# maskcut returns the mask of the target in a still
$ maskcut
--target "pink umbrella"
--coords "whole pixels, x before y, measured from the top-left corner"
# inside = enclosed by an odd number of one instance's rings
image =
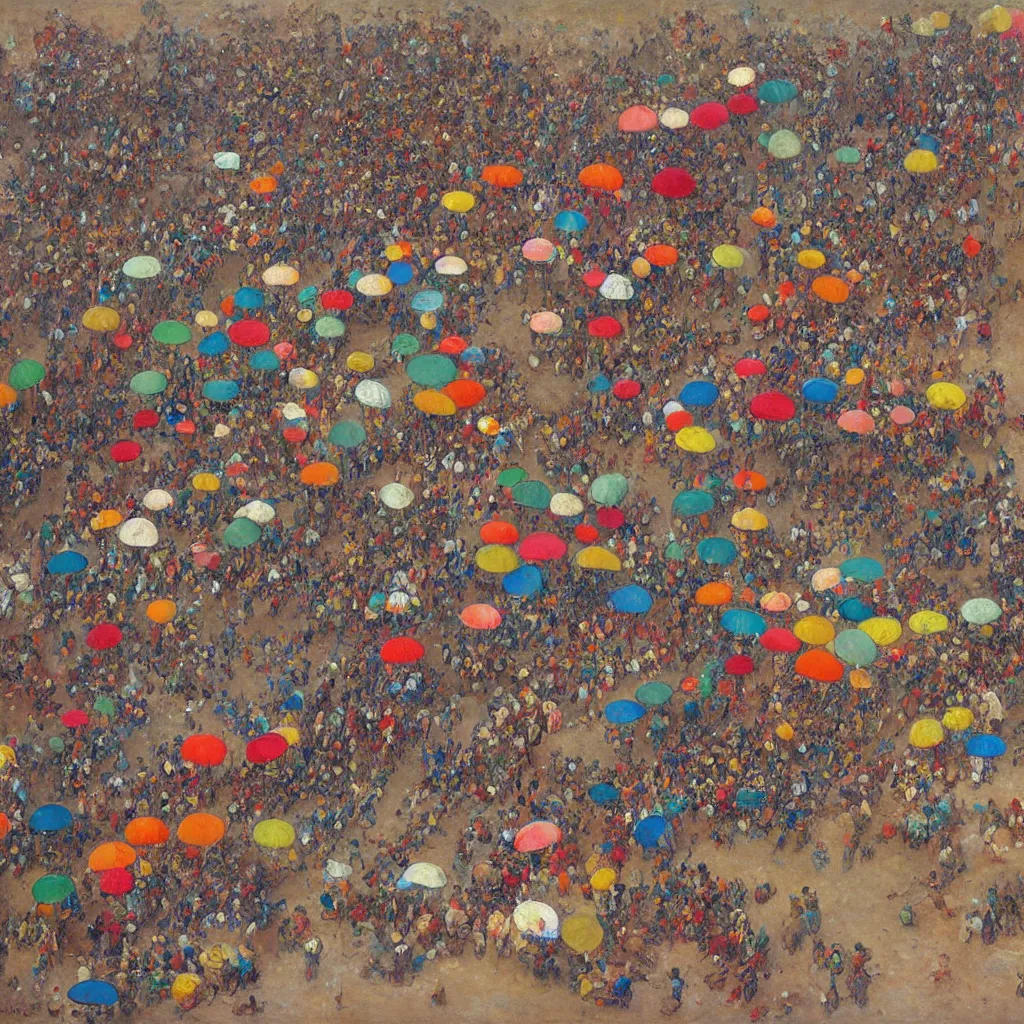
[[[905,426],[911,424],[915,418],[915,412],[908,407],[903,405],[896,405],[890,412],[890,418],[896,425]]]
[[[558,536],[549,532],[540,531],[527,535],[519,544],[518,552],[521,558],[528,561],[547,561],[556,560],[564,557],[567,551],[567,544]]]
[[[538,820],[529,823],[519,830],[514,839],[514,848],[521,852],[535,852],[554,845],[561,841],[562,835],[561,829],[552,822]]]
[[[466,607],[460,614],[460,618],[463,624],[472,629],[481,630],[491,630],[497,628],[502,623],[502,617],[500,612],[492,606],[487,604],[474,604]]]
[[[774,613],[780,613],[789,609],[792,605],[792,600],[789,595],[783,592],[772,591],[763,595],[760,601],[760,605],[763,610]]]
[[[874,420],[867,412],[857,409],[852,409],[841,414],[837,422],[840,429],[854,434],[863,435],[871,433],[875,428]]]
[[[534,238],[528,240],[523,244],[522,249],[523,256],[528,260],[532,262],[541,263],[548,262],[552,257],[554,253],[554,246],[552,242],[542,238]]]
[[[658,115],[650,108],[643,105],[636,105],[628,108],[621,113],[618,119],[618,128],[622,131],[629,133],[636,133],[650,131],[656,129],[658,124]]]

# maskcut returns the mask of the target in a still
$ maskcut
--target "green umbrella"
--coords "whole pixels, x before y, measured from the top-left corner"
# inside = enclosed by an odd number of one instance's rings
[[[11,368],[9,374],[9,384],[17,391],[26,390],[35,386],[41,382],[45,375],[45,367],[36,360],[24,359],[14,364]]]
[[[32,886],[32,896],[36,903],[45,904],[59,904],[75,891],[75,884],[69,876],[64,874],[48,874],[39,878]]]
[[[178,346],[189,343],[192,337],[191,328],[183,322],[174,320],[165,320],[156,324],[151,331],[151,337],[159,344],[170,346]]]
[[[233,520],[224,531],[223,538],[225,543],[230,547],[238,549],[246,548],[259,540],[262,535],[262,531],[256,523],[246,518],[239,518]]]
[[[414,357],[408,364],[406,370],[409,377],[413,382],[424,387],[435,388],[441,387],[453,381],[458,373],[454,362],[446,356],[438,354],[428,354]]]
[[[418,339],[408,333],[403,333],[396,336],[391,345],[391,351],[393,355],[402,356],[414,355],[420,350],[420,343]]]
[[[715,498],[705,490],[688,490],[679,493],[673,501],[672,506],[672,512],[681,517],[699,516],[709,512],[715,507]]]
[[[65,745],[63,739],[58,736],[51,736],[48,741],[49,748],[52,752],[59,753],[65,749]]]
[[[664,553],[664,557],[668,560],[682,561],[686,559],[686,553],[677,541],[672,541],[667,546]]]
[[[141,280],[152,278],[160,273],[161,265],[157,259],[147,254],[133,257],[126,261],[122,268],[124,275],[130,278]]]
[[[836,151],[834,155],[839,163],[851,165],[859,162],[861,158],[860,152],[857,148],[849,146],[843,146]]]
[[[647,707],[656,707],[667,703],[670,699],[673,692],[670,686],[663,682],[656,681],[643,684],[635,691],[635,700]]]
[[[329,443],[342,448],[349,449],[357,447],[367,439],[366,431],[360,423],[352,420],[346,420],[338,423],[332,428],[328,436]]]
[[[512,497],[516,504],[538,510],[547,510],[550,504],[551,493],[547,485],[540,481],[524,480],[512,486]]]
[[[608,506],[617,506],[623,501],[628,491],[628,482],[623,475],[615,473],[601,475],[596,478],[590,486],[589,495],[590,499],[597,504]]]
[[[108,696],[100,696],[95,701],[92,709],[99,714],[108,717],[113,717],[116,710],[113,700]]]
[[[770,138],[767,146],[769,154],[777,159],[793,159],[799,155],[802,150],[802,142],[796,134],[787,129],[782,129],[773,133]]]
[[[134,393],[144,396],[159,394],[166,389],[168,382],[166,377],[158,371],[149,370],[136,373],[131,379],[129,387]]]
[[[317,319],[314,325],[314,331],[321,338],[327,339],[343,337],[346,329],[344,323],[335,317],[325,315]]]
[[[512,487],[528,478],[528,472],[520,467],[516,466],[505,469],[501,472],[497,479],[498,486],[505,487]]]

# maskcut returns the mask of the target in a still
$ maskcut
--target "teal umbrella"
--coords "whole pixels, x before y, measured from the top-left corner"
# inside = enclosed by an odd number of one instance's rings
[[[635,692],[635,700],[647,707],[657,707],[669,702],[673,692],[668,684],[658,681],[642,684]]]
[[[267,349],[253,351],[249,358],[249,365],[253,370],[264,371],[275,371],[280,368],[280,361],[276,354],[271,350]]]
[[[457,369],[453,361],[446,356],[438,354],[428,354],[414,357],[407,365],[406,371],[410,379],[415,383],[424,387],[433,388],[441,387],[453,381],[457,375]]]
[[[304,306],[311,305],[315,300],[318,294],[318,290],[316,286],[310,285],[305,287],[298,293],[297,300],[299,304]]]
[[[325,339],[340,338],[344,336],[346,328],[343,322],[333,316],[325,315],[317,319],[314,325],[314,331],[320,337]]]
[[[11,386],[17,391],[26,390],[35,386],[41,382],[45,376],[45,367],[36,360],[24,359],[17,362],[11,367],[8,379]]]
[[[358,422],[351,420],[337,422],[328,435],[328,442],[336,446],[347,449],[356,448],[365,441],[367,436],[364,427]]]
[[[628,482],[623,475],[616,473],[611,473],[598,476],[590,486],[589,495],[590,499],[597,504],[607,506],[618,506],[624,499],[628,491]]]
[[[517,484],[527,479],[528,475],[526,470],[517,466],[504,469],[499,475],[497,479],[498,486],[505,487],[513,487]]]
[[[418,339],[411,335],[406,333],[401,333],[394,338],[391,347],[392,354],[396,356],[405,356],[414,355],[420,350],[420,343]]]
[[[151,331],[151,336],[157,343],[168,346],[178,346],[189,343],[192,337],[191,327],[183,322],[174,320],[165,320],[156,324]]]
[[[673,501],[672,512],[681,517],[690,517],[703,515],[711,511],[715,504],[714,497],[706,491],[700,490],[687,490],[679,493]]]
[[[41,904],[60,904],[75,891],[75,885],[72,879],[66,874],[47,874],[39,878],[32,886],[32,897],[35,902]]]
[[[136,374],[132,377],[129,386],[134,393],[144,396],[149,396],[161,393],[166,389],[168,382],[166,377],[158,371],[148,370]]]
[[[763,102],[773,104],[785,104],[795,99],[798,94],[797,86],[788,80],[777,79],[764,82],[758,90],[758,99]]]
[[[686,559],[686,553],[677,541],[671,541],[666,547],[664,554],[665,560],[672,560],[681,561]]]
[[[202,391],[203,397],[215,402],[228,402],[236,398],[239,392],[239,385],[233,380],[219,379],[206,382],[203,386]]]
[[[536,510],[545,510],[550,506],[551,493],[547,485],[540,481],[530,480],[524,480],[512,486],[512,497],[516,504]]]
[[[259,526],[248,518],[241,517],[232,521],[224,531],[223,540],[227,546],[237,549],[243,549],[257,542],[262,537],[262,532]]]

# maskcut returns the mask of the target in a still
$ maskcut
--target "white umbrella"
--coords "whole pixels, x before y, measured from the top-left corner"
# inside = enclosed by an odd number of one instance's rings
[[[252,500],[244,505],[235,512],[234,518],[247,518],[260,525],[269,524],[276,516],[276,511],[273,506],[263,500]]]
[[[386,295],[392,290],[392,283],[388,278],[380,274],[374,273],[365,275],[356,282],[356,288],[361,294],[372,297],[378,297]]]
[[[118,539],[128,547],[144,548],[154,547],[158,542],[159,536],[156,526],[148,520],[141,518],[132,518],[123,523],[118,532]]]
[[[409,865],[401,877],[408,883],[430,889],[441,889],[447,884],[447,877],[442,868],[429,862],[417,862]]]
[[[300,276],[298,269],[286,264],[275,264],[263,270],[262,279],[269,286],[291,286],[298,282]]]
[[[393,482],[382,487],[379,493],[379,498],[385,506],[394,510],[400,510],[409,506],[414,498],[413,492],[403,484]]]
[[[281,410],[283,418],[287,421],[294,421],[301,420],[306,418],[306,413],[304,408],[296,403],[292,402],[288,402],[283,405]]]
[[[351,876],[353,867],[333,859],[327,859],[325,871],[331,878],[341,880],[345,879]]]
[[[236,171],[240,169],[240,158],[238,153],[230,151],[222,151],[214,154],[213,161],[216,167],[221,170],[227,170]]]
[[[515,909],[512,920],[520,932],[547,939],[554,939],[558,937],[559,931],[559,920],[557,912],[549,905],[540,901],[528,900],[518,905]]]
[[[572,517],[582,514],[584,507],[582,500],[575,494],[568,492],[560,492],[552,496],[549,506],[549,510],[552,514],[562,517]]]
[[[816,571],[812,577],[811,585],[814,590],[820,592],[832,589],[840,583],[842,578],[839,568],[834,567],[825,567]]]
[[[682,411],[684,407],[677,400],[671,400],[666,402],[662,410],[663,416],[666,417],[675,412]]]
[[[143,498],[142,503],[145,508],[151,511],[160,511],[172,507],[174,500],[172,496],[168,491],[161,489],[151,489]]]
[[[756,72],[752,67],[746,66],[740,66],[730,70],[727,76],[727,80],[729,84],[737,88],[743,88],[752,84],[756,78]]]
[[[392,401],[390,393],[386,386],[375,380],[364,379],[359,382],[355,389],[355,397],[363,405],[370,408],[386,409],[391,407]]]
[[[435,262],[434,268],[437,273],[444,276],[460,276],[464,274],[468,271],[468,265],[461,257],[455,256],[443,256]]]
[[[689,122],[689,116],[687,112],[677,107],[668,107],[661,112],[659,119],[663,127],[671,130],[675,130],[683,128],[687,126]]]
[[[602,297],[612,300],[623,301],[631,299],[634,294],[634,289],[629,279],[622,275],[616,274],[609,274],[600,287],[599,292]]]

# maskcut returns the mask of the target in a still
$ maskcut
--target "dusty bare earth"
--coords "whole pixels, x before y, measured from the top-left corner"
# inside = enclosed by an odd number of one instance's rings
[[[862,942],[875,950],[876,979],[869,1009],[860,1011],[847,1001],[834,1016],[837,1021],[881,1019],[892,1021],[1008,1021],[1017,1017],[1022,1004],[1013,993],[1024,958],[1020,939],[1001,939],[997,946],[962,945],[958,937],[965,907],[999,879],[1024,870],[1024,850],[1010,849],[1004,863],[993,863],[976,834],[965,841],[968,869],[947,893],[947,902],[957,910],[955,918],[942,920],[914,883],[936,866],[934,849],[912,852],[900,843],[878,847],[874,858],[842,873],[839,855],[848,822],[838,819],[819,825],[814,836],[830,845],[832,864],[816,873],[807,850],[775,855],[771,844],[739,841],[732,850],[697,841],[692,854],[723,876],[743,878],[750,885],[767,877],[780,893],[768,906],[749,908],[754,929],[762,923],[776,936],[788,911],[786,894],[808,884],[818,888],[826,938]],[[539,985],[515,962],[465,958],[433,966],[430,973],[401,988],[359,980],[362,950],[346,925],[331,923],[319,927],[327,949],[318,981],[305,985],[299,956],[277,956],[273,929],[257,939],[264,980],[259,993],[267,1021],[419,1022],[590,1021],[623,1013],[580,1002],[561,985]],[[533,45],[546,45],[548,19],[568,27],[558,45],[585,44],[592,27],[610,28],[626,42],[637,19],[680,10],[679,4],[650,0],[628,5],[612,0],[557,5],[547,0],[510,0],[491,6],[507,18],[509,35],[525,34]],[[724,1005],[724,994],[710,992],[699,981],[707,969],[692,946],[661,950],[661,963],[625,1014],[644,1021],[655,1018],[667,992],[666,969],[678,965],[689,980],[680,1020],[743,1020],[748,1011]],[[828,977],[809,967],[807,953],[791,958],[775,947],[773,972],[759,999],[778,1020],[786,992],[795,1008],[791,1020],[824,1020],[818,1001]],[[845,24],[876,25],[881,14],[900,13],[877,1],[839,4],[794,0],[785,9],[812,34]],[[992,358],[1006,376],[1010,417],[1020,413],[1024,374],[1012,311],[1003,313]],[[170,0],[164,5],[178,20],[220,33],[245,30],[232,5],[201,0]],[[131,28],[139,10],[129,0],[84,0],[71,5],[75,20],[117,33]],[[0,42],[10,33],[26,56],[43,8],[26,0],[0,0]],[[394,814],[418,777],[419,762],[413,756],[392,779],[379,815],[380,835],[395,834],[403,824]],[[530,343],[520,324],[520,307],[508,300],[490,317],[495,334],[523,365]],[[1004,768],[984,795],[1004,806],[1024,789],[1024,769]],[[547,739],[548,746],[561,741],[592,758],[611,758],[598,727],[581,733]],[[564,398],[565,381],[538,372],[531,395],[537,409],[552,409]],[[280,894],[315,907],[321,886],[313,870],[283,882]],[[389,344],[385,326],[377,330],[355,327],[350,338],[354,346],[381,357]],[[453,821],[446,837],[438,837],[421,852],[422,859],[450,865],[459,822]],[[27,522],[61,492],[61,480],[53,476],[21,515]],[[199,1024],[229,1020],[231,1003],[224,999],[189,1014]],[[183,725],[177,708],[160,720],[158,711],[147,741],[175,734]],[[918,903],[919,926],[902,929],[896,913],[906,898]],[[930,978],[942,952],[952,956],[953,979],[937,986]],[[449,1000],[446,1009],[431,1009],[428,998],[440,975]],[[365,8],[329,0],[323,6],[361,19],[373,16]],[[667,478],[645,480],[667,509],[671,499]],[[737,5],[695,2],[706,14],[733,14]],[[467,738],[480,710],[470,697],[461,739]],[[897,819],[900,810],[887,801],[875,810],[878,821]],[[139,1012],[145,1019],[170,1020],[174,1010],[168,1006]],[[1007,276],[1017,278],[1024,251],[1009,252]],[[239,693],[255,692],[256,681],[240,672],[234,684]],[[1006,445],[1021,465],[1024,449],[1018,434],[1011,434]],[[13,954],[8,972],[28,976],[28,960]],[[450,10],[456,5],[419,0],[422,11]],[[408,7],[393,0],[381,0],[385,17]],[[957,793],[969,808],[980,796],[966,786]],[[69,981],[69,962],[54,980]],[[343,987],[342,1008],[335,1006],[339,985]],[[281,2],[282,26],[292,30]],[[217,728],[212,716],[200,725]]]

